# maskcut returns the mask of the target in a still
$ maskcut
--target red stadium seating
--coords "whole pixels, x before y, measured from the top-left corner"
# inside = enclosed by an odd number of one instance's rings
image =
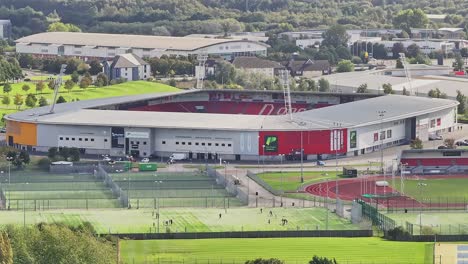
[[[136,107],[127,109],[133,111],[148,111],[171,112],[191,112],[195,113],[199,112],[206,113],[235,114],[258,115],[281,115],[286,113],[284,104],[280,103],[251,102],[219,101],[198,101],[196,102],[177,102],[165,103],[156,105]],[[309,105],[305,103],[292,103],[292,112],[301,112],[309,109]],[[319,107],[326,107],[322,103]]]

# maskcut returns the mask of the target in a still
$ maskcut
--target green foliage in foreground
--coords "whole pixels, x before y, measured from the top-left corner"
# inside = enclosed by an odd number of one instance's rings
[[[39,224],[34,226],[24,228],[20,226],[9,225],[5,227],[3,232],[7,234],[7,240],[3,239],[3,245],[10,243],[13,254],[13,263],[83,263],[106,264],[115,263],[116,254],[115,249],[112,243],[102,238],[97,238],[94,234],[93,228],[88,224],[83,224],[75,228],[70,228],[64,225],[56,224]],[[0,259],[1,263],[12,263],[7,261]]]
[[[245,261],[260,258],[276,258],[289,263],[308,263],[315,254],[330,259],[336,258],[337,263],[390,263],[397,264],[432,263],[433,243],[401,242],[388,241],[377,238],[271,238],[269,239],[212,239],[190,240],[155,240],[121,241],[121,257],[124,263],[133,263],[157,262],[159,258],[161,264],[171,260],[175,263],[209,263],[231,263],[245,263]]]

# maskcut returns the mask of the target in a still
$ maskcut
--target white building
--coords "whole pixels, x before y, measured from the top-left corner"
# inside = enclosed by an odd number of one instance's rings
[[[421,52],[425,54],[429,54],[432,52],[442,51],[444,53],[449,53],[453,51],[456,47],[455,43],[444,40],[436,39],[409,39],[395,38],[390,41],[381,41],[380,44],[383,44],[387,50],[387,54],[389,57],[393,56],[392,49],[395,43],[402,43],[405,48],[413,44],[415,44],[420,48]]]
[[[107,61],[103,63],[103,69],[104,73],[108,76],[109,80],[115,80],[113,79],[123,78],[128,81],[141,80],[145,80],[151,76],[151,69],[149,63],[148,63],[137,56],[133,54],[129,53],[116,56],[112,61]]]
[[[11,26],[12,28],[11,21],[9,20],[0,20],[0,39],[10,39],[11,37]]]
[[[112,58],[117,55],[129,53],[132,53],[140,57],[158,57],[165,55],[186,56],[200,54],[214,55],[229,59],[239,56],[266,55],[268,46],[263,43],[245,40],[235,39],[188,38],[178,37],[113,34],[87,33],[65,32],[46,32],[24,37],[16,40],[16,49],[17,53],[31,54],[42,57],[57,56],[65,56],[78,57],[86,60],[90,58]]]

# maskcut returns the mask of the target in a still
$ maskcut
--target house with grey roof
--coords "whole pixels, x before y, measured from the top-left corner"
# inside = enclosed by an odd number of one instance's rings
[[[312,60],[291,60],[284,63],[286,67],[290,72],[291,76],[296,77],[301,77],[312,78],[331,73],[331,69],[330,64],[327,60]]]
[[[132,53],[128,53],[115,56],[113,60],[109,61],[104,61],[103,66],[103,70],[107,77],[111,80],[122,78],[126,79],[127,81],[144,80],[148,79],[151,75],[151,69],[149,63]]]
[[[265,75],[269,77],[273,77],[278,74],[278,70],[285,68],[280,63],[256,57],[237,57],[233,60],[232,64],[237,68],[243,69],[250,73],[260,73]]]

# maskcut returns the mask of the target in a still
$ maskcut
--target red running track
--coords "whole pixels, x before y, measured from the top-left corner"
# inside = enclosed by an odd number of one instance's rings
[[[373,177],[344,179],[338,181],[339,199],[351,201],[359,198],[368,201],[371,199],[363,199],[362,194],[372,194],[383,195],[391,193],[396,193],[398,192],[390,187],[376,187],[376,181],[383,180],[384,176],[377,176]],[[390,198],[373,199],[373,202],[377,202],[382,205],[387,207],[400,208],[429,207],[452,207],[456,208],[460,207],[465,208],[465,203],[452,203],[439,200],[420,202],[408,196],[395,196]],[[328,197],[334,199],[336,198],[337,181],[333,180],[328,182],[323,182],[310,185],[305,188],[306,192],[317,196]],[[434,175],[432,176],[407,176],[407,178],[415,179],[420,178],[430,179],[449,178],[466,178],[468,175]]]

